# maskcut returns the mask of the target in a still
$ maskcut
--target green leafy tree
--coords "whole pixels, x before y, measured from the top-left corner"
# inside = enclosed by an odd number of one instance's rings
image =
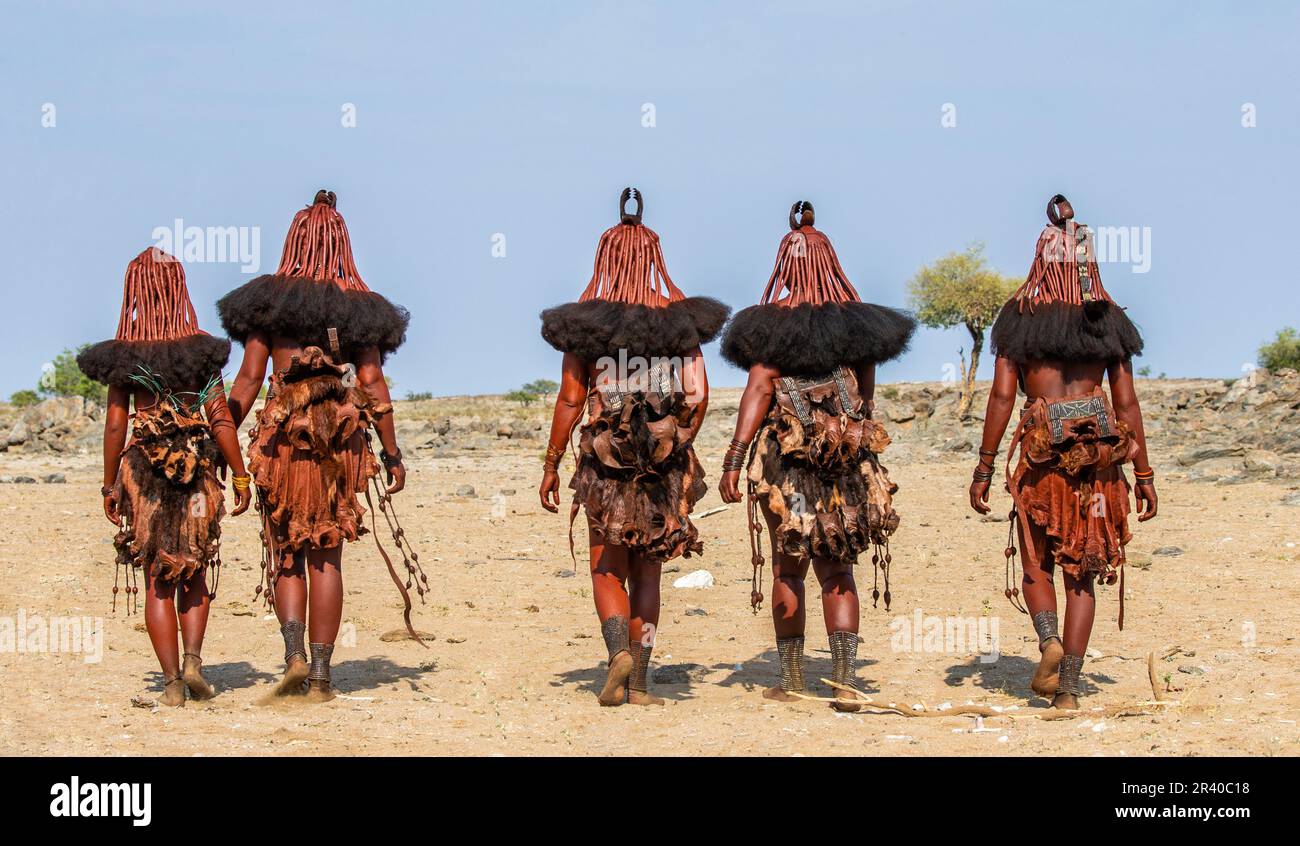
[[[538,379],[522,386],[522,390],[539,395],[544,399],[554,392],[558,390],[559,384],[553,380],[547,379]]]
[[[504,395],[504,400],[515,402],[524,407],[528,407],[539,398],[536,394],[523,389],[518,389],[509,392]]]
[[[424,401],[432,399],[432,393],[429,391],[414,392],[416,391],[408,391],[406,397],[407,401]]]
[[[960,351],[962,384],[958,409],[958,418],[965,419],[969,417],[978,362],[984,346],[984,335],[1003,305],[1019,285],[1021,280],[1001,275],[989,267],[983,255],[983,244],[974,244],[963,252],[951,253],[918,270],[909,283],[910,300],[920,322],[932,328],[948,328],[963,325],[971,335],[971,355],[968,363],[964,350]]]
[[[1277,332],[1274,340],[1260,347],[1258,354],[1258,364],[1270,371],[1276,371],[1287,368],[1300,370],[1300,335],[1294,327],[1285,327]]]
[[[40,400],[40,396],[36,391],[28,389],[23,389],[13,393],[10,398],[10,403],[15,406],[20,407],[26,407],[37,404]]]
[[[76,355],[90,345],[83,345],[76,351],[67,348],[61,353],[43,370],[37,390],[41,397],[60,397],[79,396],[102,405],[107,404],[107,388],[84,374],[76,363]]]

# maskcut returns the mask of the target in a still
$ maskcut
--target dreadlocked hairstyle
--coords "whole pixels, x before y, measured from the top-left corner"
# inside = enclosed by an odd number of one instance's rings
[[[287,233],[280,263],[275,273],[256,278],[222,298],[217,304],[221,320],[230,337],[243,345],[253,333],[293,338],[302,344],[328,349],[328,329],[336,328],[340,342],[349,353],[370,346],[377,347],[384,358],[404,342],[410,313],[369,289],[356,267],[347,226],[337,207],[337,196],[324,188],[316,193],[312,203],[295,215]]]
[[[776,368],[784,375],[822,375],[843,364],[851,367],[890,360],[905,351],[917,323],[904,311],[862,302],[841,264],[828,237],[814,227],[815,213],[811,202],[799,201],[792,206],[789,217],[790,232],[781,240],[774,267],[758,304],[741,310],[733,318],[722,339],[722,355],[734,365],[747,370],[759,362]]]
[[[127,267],[121,310],[115,338],[87,347],[77,357],[78,365],[87,376],[109,386],[131,386],[146,371],[159,383],[177,391],[206,384],[223,368],[229,357],[230,341],[205,334],[199,327],[196,313],[188,292],[182,262],[156,247],[148,247],[134,258]]]
[[[620,222],[603,233],[599,241],[591,278],[578,301],[546,309],[541,314],[543,338],[558,351],[570,352],[590,361],[625,350],[628,355],[681,356],[712,340],[725,322],[730,309],[718,301],[707,297],[687,297],[669,277],[657,234],[642,223],[643,197],[636,189],[626,188],[620,198]],[[627,212],[628,199],[636,200],[635,212]]]
[[[1105,361],[1125,360],[1141,353],[1144,344],[1138,330],[1101,284],[1092,230],[1074,220],[1074,208],[1064,196],[1056,193],[1047,203],[1048,224],[1040,234],[1028,277],[1003,307],[990,333],[994,353],[1020,362],[1032,360]]]

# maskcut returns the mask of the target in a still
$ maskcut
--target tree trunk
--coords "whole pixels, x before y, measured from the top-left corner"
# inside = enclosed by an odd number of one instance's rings
[[[982,328],[978,328],[967,322],[966,326],[972,338],[972,350],[969,366],[965,368],[963,385],[959,400],[958,415],[961,420],[969,419],[973,396],[973,387],[984,340]]]

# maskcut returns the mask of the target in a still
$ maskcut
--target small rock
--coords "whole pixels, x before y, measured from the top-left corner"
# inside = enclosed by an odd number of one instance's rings
[[[1174,557],[1181,556],[1184,552],[1184,550],[1176,546],[1163,546],[1153,550],[1152,554],[1156,556],[1161,556]]]
[[[708,613],[706,609],[699,607],[687,607],[684,613],[688,616],[708,616]]]
[[[1283,505],[1294,506],[1300,506],[1300,492],[1295,494],[1292,494],[1286,497],[1281,501]]]
[[[475,497],[476,495],[475,488],[470,485],[461,485],[456,488],[455,495],[459,497]]]
[[[896,423],[901,423],[913,420],[917,417],[915,410],[908,408],[904,408],[891,405],[887,411],[887,415],[890,421]]]
[[[504,488],[499,490],[499,494],[505,496],[511,496],[516,494],[516,490],[511,488]]]
[[[676,573],[681,571],[681,565],[673,563],[663,567],[662,572],[665,573]]]
[[[36,484],[36,479],[32,477],[24,475],[18,475],[13,477],[13,483],[18,484]]]
[[[553,572],[553,576],[557,578],[571,578],[575,575],[575,571],[572,569],[558,569]]]
[[[514,436],[514,430],[509,425],[502,425],[497,428],[496,433],[497,437],[509,439]]]
[[[689,684],[694,680],[698,680],[708,671],[703,665],[691,663],[660,666],[652,672],[652,680],[655,684],[672,685],[682,685]]]
[[[45,475],[42,479],[43,482],[49,484],[65,484],[67,481],[65,474],[61,473],[53,473]]]
[[[1009,516],[997,511],[984,515],[980,518],[980,522],[985,523],[993,523],[1008,522]]]
[[[1178,667],[1178,671],[1185,674],[1194,675],[1205,675],[1206,668],[1197,665],[1183,664]]]
[[[710,588],[714,586],[714,578],[710,572],[706,570],[701,569],[692,572],[675,580],[672,585],[676,588],[692,589],[697,588]]]
[[[536,604],[527,606],[524,610],[530,613],[540,613],[540,608]]]
[[[943,451],[956,452],[961,452],[970,451],[972,447],[971,441],[966,437],[962,435],[958,435],[950,438],[945,441],[942,447]]]

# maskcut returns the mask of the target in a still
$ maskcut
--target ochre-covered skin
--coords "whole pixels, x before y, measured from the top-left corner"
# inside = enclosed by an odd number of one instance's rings
[[[1130,511],[1130,487],[1121,467],[1128,460],[1133,441],[1129,426],[1122,420],[1114,422],[1115,436],[1099,438],[1094,421],[1065,421],[1065,441],[1055,445],[1046,419],[1048,403],[1040,398],[1026,404],[1017,440],[1020,449],[1017,467],[1009,477],[1008,487],[1016,504],[1018,516],[1031,527],[1025,542],[1033,546],[1046,540],[1046,549],[1025,550],[1027,555],[1040,556],[1046,552],[1059,568],[1074,578],[1094,576],[1107,585],[1115,583],[1125,561],[1124,547],[1131,539],[1127,518]],[[1104,396],[1099,387],[1092,395],[1063,398],[1062,402]],[[1106,407],[1114,421],[1114,411],[1106,400]]]
[[[218,560],[221,519],[224,515],[224,490],[216,474],[217,449],[207,423],[200,417],[192,417],[164,402],[136,412],[132,440],[123,453],[114,489],[124,525],[113,540],[121,563],[147,567],[149,575],[167,583],[182,582]]]
[[[592,532],[604,541],[659,561],[702,553],[703,545],[689,516],[695,502],[707,492],[703,471],[692,446],[693,432],[691,426],[694,411],[680,394],[635,393],[627,395],[618,411],[605,407],[598,391],[592,394],[592,415],[579,431],[579,463],[569,486],[574,491],[573,508],[584,507]]]
[[[900,523],[891,501],[897,489],[878,457],[890,440],[883,426],[865,414],[854,374],[846,368],[842,371],[851,404],[842,408],[836,382],[828,379],[802,391],[813,425],[805,428],[794,408],[792,399],[778,380],[773,402],[758,434],[747,476],[764,507],[781,521],[774,542],[781,551],[794,557],[851,561],[874,545],[884,545]]]
[[[363,388],[343,384],[347,369],[334,364],[318,347],[309,347],[288,367],[273,373],[267,398],[251,436],[249,464],[272,535],[270,539],[278,553],[287,554],[306,548],[331,548],[367,532],[362,522],[366,511],[357,498],[380,468],[366,442],[366,430],[375,424],[376,418],[391,411],[391,404],[376,402]]]

